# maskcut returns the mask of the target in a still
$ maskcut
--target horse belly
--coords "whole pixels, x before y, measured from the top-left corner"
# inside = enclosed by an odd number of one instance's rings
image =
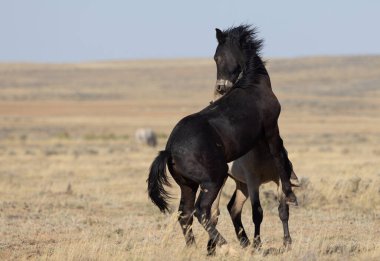
[[[238,162],[240,161],[234,161],[230,163],[229,164],[229,173],[234,179],[239,181],[243,183],[245,183],[247,182],[246,173],[243,166]]]
[[[247,183],[248,176],[252,179],[256,180],[260,184],[266,183],[272,181],[278,184],[279,178],[274,159],[270,153],[261,147],[256,147],[247,153],[233,162],[230,172],[231,176],[243,183]]]

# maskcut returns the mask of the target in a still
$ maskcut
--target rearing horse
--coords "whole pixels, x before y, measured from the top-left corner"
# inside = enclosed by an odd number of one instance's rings
[[[218,45],[215,57],[217,63],[218,79],[223,80],[225,84],[236,82],[234,86],[221,98],[199,112],[185,117],[176,125],[168,139],[165,150],[161,151],[152,163],[148,179],[148,193],[151,199],[163,213],[168,210],[168,195],[163,186],[169,184],[166,173],[166,166],[181,190],[181,196],[179,208],[179,220],[187,245],[192,245],[195,241],[191,226],[194,214],[210,236],[207,247],[209,254],[214,254],[216,244],[225,244],[225,240],[216,228],[216,223],[211,218],[211,207],[224,183],[228,174],[228,163],[242,156],[250,150],[261,140],[266,140],[282,183],[282,188],[288,203],[296,203],[296,198],[292,190],[289,180],[291,169],[282,140],[280,136],[277,122],[280,112],[280,104],[270,88],[263,87],[260,83],[261,75],[267,74],[259,53],[261,46],[261,41],[255,38],[255,30],[247,26],[240,26],[223,31],[217,30]],[[198,198],[195,204],[197,189],[201,188]],[[237,80],[243,71],[241,79]]]
[[[261,207],[259,195],[259,187],[263,184],[272,181],[279,186],[280,180],[278,172],[276,168],[274,159],[272,155],[266,140],[262,139],[246,154],[233,162],[230,166],[229,173],[230,177],[236,182],[236,188],[227,206],[228,211],[231,217],[238,239],[243,247],[247,247],[250,243],[242,223],[241,217],[242,209],[248,197],[250,198],[252,209],[252,218],[255,228],[253,245],[256,249],[261,246],[260,229],[261,223],[263,219],[263,211]],[[284,236],[283,240],[284,246],[289,246],[292,242],[288,227],[289,213],[289,207],[285,201],[280,189],[278,195],[279,205],[278,209],[280,219],[283,225]],[[230,90],[236,82],[225,81],[222,77],[224,76],[217,73],[217,80],[214,91],[214,102],[230,91]],[[212,215],[211,219],[217,222],[219,211],[219,202],[221,193],[219,193],[217,198],[214,202],[212,208]],[[267,73],[263,73],[260,77],[259,83],[267,88],[271,89],[270,77]],[[296,175],[293,170],[290,179],[293,181],[292,186],[299,187],[299,182]],[[220,50],[217,50],[215,57],[216,64],[222,63],[218,58]],[[237,81],[242,77],[244,72],[240,71],[239,77]],[[230,61],[223,58],[223,64]],[[217,34],[224,34],[217,29]],[[287,167],[292,169],[292,165]]]

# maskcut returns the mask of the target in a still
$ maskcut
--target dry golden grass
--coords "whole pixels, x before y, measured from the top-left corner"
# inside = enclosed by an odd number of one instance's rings
[[[301,206],[290,209],[290,228],[294,243],[291,250],[282,252],[282,227],[277,212],[277,205],[274,195],[276,188],[274,184],[267,184],[261,189],[264,217],[262,228],[263,249],[259,251],[243,250],[238,245],[226,206],[234,188],[234,183],[228,180],[221,199],[221,214],[218,227],[229,243],[228,248],[218,249],[215,257],[207,258],[205,248],[207,236],[198,223],[194,222],[197,248],[186,249],[175,214],[163,216],[147,198],[145,182],[149,166],[159,149],[164,147],[167,137],[176,122],[182,117],[203,108],[211,99],[215,73],[212,60],[144,61],[62,65],[0,64],[0,259],[97,260],[240,260],[263,259],[339,260],[343,259],[380,260],[380,248],[380,57],[333,57],[268,61],[273,87],[283,106],[280,124],[282,135],[297,174],[302,180],[303,186],[296,191]],[[153,127],[159,135],[159,146],[154,149],[136,144],[132,136],[138,127]],[[249,202],[243,211],[243,222],[252,238],[253,232]],[[178,207],[178,197],[171,201],[173,210]],[[171,190],[174,196],[179,194],[175,184]]]

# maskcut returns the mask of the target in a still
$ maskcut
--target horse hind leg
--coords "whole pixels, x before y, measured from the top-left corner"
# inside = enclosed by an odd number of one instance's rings
[[[260,229],[263,218],[263,212],[260,201],[259,196],[259,190],[258,188],[250,192],[250,196],[252,207],[252,217],[255,228],[254,235],[253,247],[256,248],[260,248],[262,244],[261,245]]]
[[[216,245],[222,245],[227,243],[226,241],[216,228],[215,222],[211,222],[211,207],[224,183],[226,177],[225,176],[221,182],[209,182],[200,184],[201,190],[196,205],[196,216],[198,220],[208,233],[209,239],[207,246],[208,255],[212,255],[215,254]]]
[[[224,181],[223,185],[218,194],[217,197],[213,203],[211,209],[211,215],[210,222],[214,224],[216,226],[218,222],[218,218],[220,214],[219,206],[222,190],[225,183]]]
[[[235,180],[236,184],[236,189],[227,206],[227,208],[230,214],[235,230],[236,234],[241,246],[244,248],[248,246],[250,243],[242,223],[241,218],[242,209],[247,199],[248,195],[247,189],[247,185]]]
[[[196,194],[198,188],[198,184],[192,184],[180,185],[181,191],[181,198],[179,208],[179,213],[178,220],[180,224],[187,246],[195,245],[195,238],[193,233],[192,228],[194,209],[194,205]]]

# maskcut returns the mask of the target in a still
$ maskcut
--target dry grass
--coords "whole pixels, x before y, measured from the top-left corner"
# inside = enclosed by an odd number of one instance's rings
[[[261,251],[243,250],[238,246],[231,221],[225,207],[233,191],[233,183],[228,181],[221,200],[221,215],[218,227],[229,242],[228,249],[218,249],[215,257],[207,259],[205,248],[207,236],[198,223],[194,223],[198,248],[187,249],[174,213],[170,216],[163,215],[148,201],[145,182],[149,166],[157,151],[165,145],[166,137],[180,118],[205,106],[211,97],[215,71],[211,60],[187,60],[97,63],[91,64],[55,65],[1,64],[0,72],[0,259],[103,260],[203,260],[300,259],[304,260],[347,259],[380,260],[380,87],[380,57],[337,57],[268,61],[274,89],[283,105],[280,127],[288,150],[298,176],[302,178],[303,187],[297,190],[300,206],[291,208],[290,227],[294,243],[290,251],[282,251],[282,230],[274,197],[275,184],[266,184],[261,191],[264,214],[262,229],[263,247]],[[135,128],[153,127],[160,135],[158,149],[153,149],[136,144],[133,139]],[[249,203],[243,212],[243,222],[252,238],[253,232]],[[177,198],[172,201],[173,211],[179,206]],[[179,195],[175,185],[171,190],[174,195]]]

